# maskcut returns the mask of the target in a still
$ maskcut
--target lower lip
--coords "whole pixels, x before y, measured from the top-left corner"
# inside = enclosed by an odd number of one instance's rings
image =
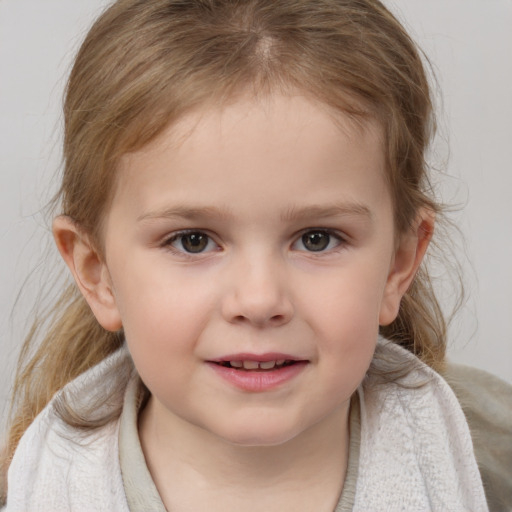
[[[308,363],[304,360],[278,369],[261,371],[253,371],[239,370],[214,363],[207,364],[220,376],[234,386],[241,390],[254,393],[268,391],[276,388],[291,380],[300,374],[305,368]]]

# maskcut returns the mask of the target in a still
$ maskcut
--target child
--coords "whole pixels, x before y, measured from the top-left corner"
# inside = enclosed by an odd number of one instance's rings
[[[54,240],[76,283],[63,293],[47,335],[17,375],[16,405],[5,458],[9,467],[6,510],[78,510],[261,511],[488,510],[467,421],[451,388],[434,370],[444,371],[445,324],[422,260],[442,210],[430,194],[424,156],[433,128],[428,83],[416,48],[393,16],[376,0],[118,0],[95,23],[80,50],[68,83],[65,105],[64,173],[60,195],[62,212],[53,223]],[[482,470],[482,478],[506,498],[506,472],[496,477],[491,460]]]

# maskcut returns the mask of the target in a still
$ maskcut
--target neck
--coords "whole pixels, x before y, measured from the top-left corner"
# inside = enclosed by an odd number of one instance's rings
[[[170,421],[160,422],[154,400],[150,400],[140,417],[139,434],[148,466],[157,487],[167,508],[175,511],[204,509],[206,502],[209,510],[235,510],[242,506],[245,511],[300,510],[324,510],[333,510],[343,487],[348,457],[348,403],[343,404],[322,421],[284,443],[274,446],[242,446],[233,444],[199,427],[190,424],[175,416]]]

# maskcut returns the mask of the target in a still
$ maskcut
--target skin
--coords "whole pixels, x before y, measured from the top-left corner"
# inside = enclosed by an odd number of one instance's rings
[[[94,250],[94,244],[66,217],[55,219],[54,232],[58,247],[100,323],[108,330],[123,328],[135,365],[152,396],[140,417],[139,434],[148,465],[165,505],[171,510],[198,510],[208,502],[208,510],[333,510],[341,491],[347,463],[349,400],[366,373],[375,348],[379,326],[392,322],[425,252],[432,229],[431,217],[421,211],[411,232],[397,236],[393,223],[393,207],[386,183],[381,128],[374,122],[357,123],[303,96],[274,96],[261,99],[246,97],[226,106],[188,115],[143,150],[123,157],[112,204],[105,220],[103,256]],[[219,376],[209,361],[240,352],[258,355],[276,351],[306,362],[298,373],[280,386],[261,392],[245,392]],[[189,253],[190,241],[188,229],[205,241],[198,253]],[[317,242],[312,251],[308,236]]]

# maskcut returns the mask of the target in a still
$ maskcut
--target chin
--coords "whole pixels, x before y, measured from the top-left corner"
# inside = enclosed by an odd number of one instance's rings
[[[256,448],[275,447],[284,445],[296,436],[279,436],[275,435],[271,436],[247,436],[242,436],[236,437],[234,438],[226,439],[230,444],[237,447]]]
[[[217,433],[217,435],[232,445],[242,447],[273,447],[285,444],[296,437],[300,432],[295,428],[287,428],[283,425],[272,425],[268,423],[264,425],[252,423],[251,425],[239,425],[238,428],[232,428],[235,426],[230,424],[230,428]]]

